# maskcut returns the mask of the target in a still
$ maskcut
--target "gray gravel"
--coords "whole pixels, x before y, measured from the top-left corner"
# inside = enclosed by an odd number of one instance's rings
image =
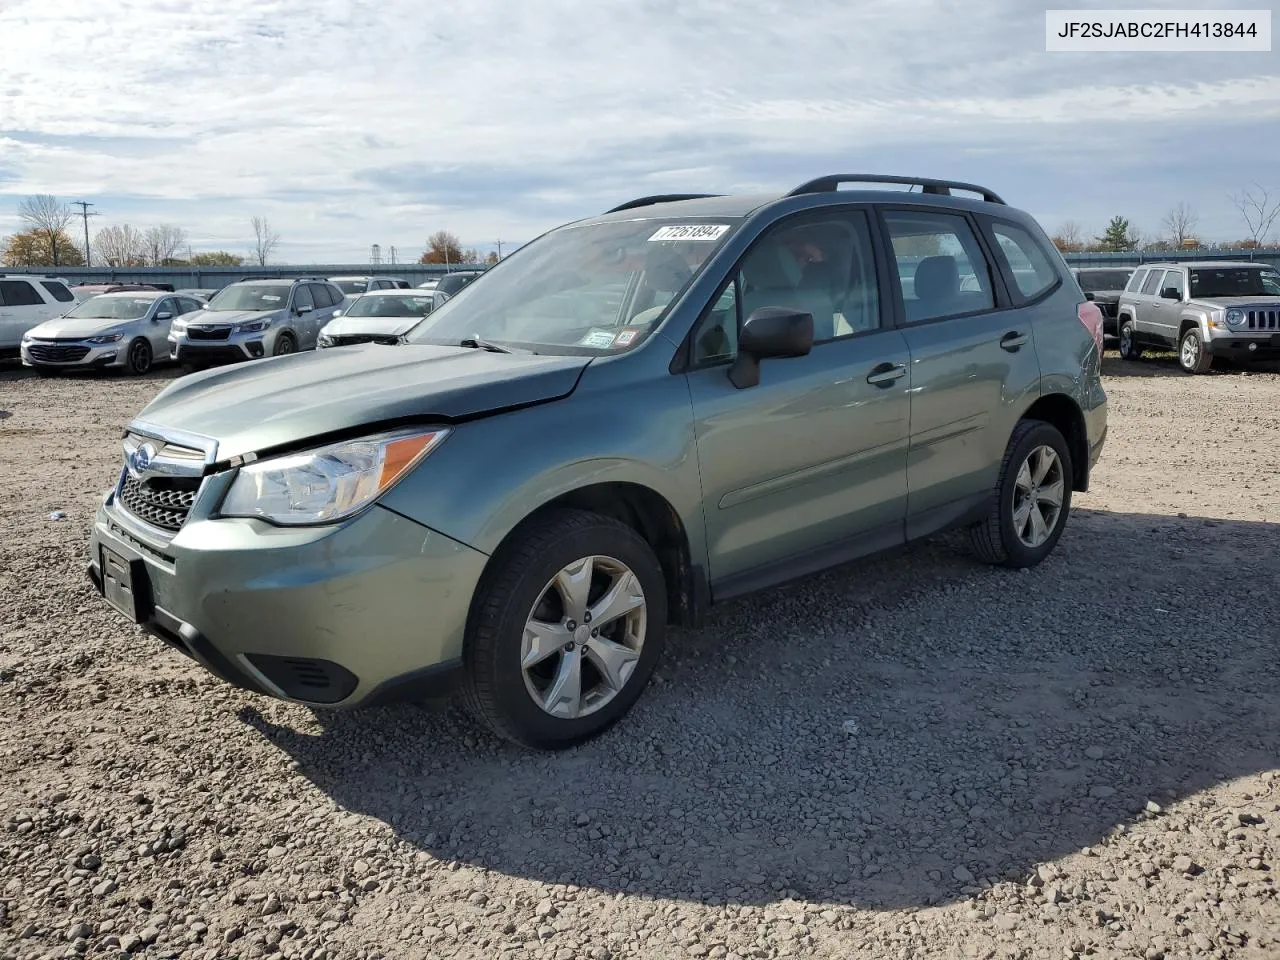
[[[705,630],[676,634],[656,681],[629,718],[604,738],[559,756],[530,755],[497,743],[447,705],[327,716],[232,690],[107,612],[82,574],[87,525],[117,466],[119,429],[171,374],[137,380],[71,377],[48,381],[0,370],[0,957],[371,958],[908,957],[1274,957],[1280,954],[1280,914],[1274,877],[1280,832],[1280,498],[1280,373],[1184,377],[1169,362],[1107,363],[1112,432],[1091,493],[1079,497],[1059,551],[1034,572],[1000,572],[975,563],[954,537],[847,567],[717,609]]]

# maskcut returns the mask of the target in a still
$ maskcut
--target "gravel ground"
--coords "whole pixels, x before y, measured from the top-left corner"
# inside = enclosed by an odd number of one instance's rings
[[[1270,957],[1280,956],[1280,913],[1274,876],[1280,835],[1280,499],[1280,372],[1185,377],[1166,360],[1127,364],[1107,358],[1112,430],[1091,494],[1079,496],[1059,550],[1035,571],[1015,573],[978,566],[953,536],[717,608],[707,628],[674,636],[657,680],[628,719],[600,740],[558,756],[524,754],[486,736],[452,708],[397,707],[332,717],[235,691],[116,618],[92,593],[82,569],[87,524],[117,468],[119,428],[168,378],[41,380],[9,367],[0,376],[0,957],[381,958],[878,957]]]

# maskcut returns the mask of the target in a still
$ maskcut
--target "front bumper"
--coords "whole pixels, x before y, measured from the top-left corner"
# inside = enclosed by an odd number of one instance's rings
[[[1280,358],[1280,333],[1216,333],[1204,343],[1206,351],[1216,357],[1227,359],[1244,361],[1251,360],[1271,360]]]
[[[467,614],[487,556],[377,505],[345,523],[334,527],[282,528],[246,518],[190,519],[170,541],[125,511],[110,493],[98,511],[90,540],[88,574],[99,593],[131,608],[127,617],[227,682],[258,693],[313,706],[348,708],[447,693],[459,676]]]
[[[121,364],[127,342],[123,340],[107,344],[92,344],[84,341],[64,340],[24,340],[20,347],[20,357],[24,366],[55,368],[102,368]]]
[[[172,335],[168,338],[170,359],[181,363],[204,364],[217,364],[241,362],[258,359],[271,355],[275,330],[268,330],[243,333],[232,332],[229,337],[219,340],[195,340],[184,335],[180,337]]]

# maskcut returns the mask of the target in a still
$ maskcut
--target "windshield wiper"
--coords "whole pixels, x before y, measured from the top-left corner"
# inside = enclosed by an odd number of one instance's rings
[[[473,337],[460,340],[459,346],[464,347],[482,349],[492,352],[509,354],[520,353],[530,353],[531,351],[513,348],[487,339]]]

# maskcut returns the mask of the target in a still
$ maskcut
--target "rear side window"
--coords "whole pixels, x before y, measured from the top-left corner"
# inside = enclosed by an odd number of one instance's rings
[[[329,287],[325,284],[318,283],[309,285],[314,303],[317,308],[322,308],[332,306],[334,302]]]
[[[41,281],[41,285],[59,302],[70,302],[74,300],[74,297],[65,285],[57,281]]]
[[[1057,284],[1059,277],[1047,253],[1029,232],[1018,226],[993,220],[991,227],[998,248],[1011,278],[1024,301],[1031,301],[1045,293]]]
[[[43,305],[45,302],[30,282],[23,280],[6,280],[0,282],[0,304],[7,306]]]
[[[928,212],[889,210],[884,214],[895,256],[907,321],[913,323],[992,310],[995,305],[991,276],[991,268],[967,219],[961,216]]]
[[[1141,292],[1145,295],[1155,295],[1158,293],[1160,280],[1164,273],[1162,270],[1152,270],[1143,285]]]

